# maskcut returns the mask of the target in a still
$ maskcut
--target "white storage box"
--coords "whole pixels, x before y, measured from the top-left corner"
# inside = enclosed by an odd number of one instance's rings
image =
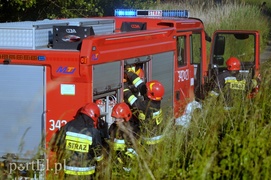
[[[62,25],[81,26],[92,26],[95,34],[104,34],[113,33],[114,29],[114,21],[109,19],[93,18],[73,18],[69,19],[49,20],[32,21],[12,22],[4,23],[0,23],[0,48],[15,49],[30,49],[47,48],[47,45],[52,42],[53,32],[53,26],[57,25],[62,26]]]
[[[4,23],[0,23],[0,48],[11,48],[15,49],[19,48],[28,49],[35,49],[41,47],[45,47],[48,45],[50,36],[52,36],[52,28],[54,24],[65,25],[69,24],[67,22],[55,20],[44,20],[42,21],[28,21],[18,22]]]

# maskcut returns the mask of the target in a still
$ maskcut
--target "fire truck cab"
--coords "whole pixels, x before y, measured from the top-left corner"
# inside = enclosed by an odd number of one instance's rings
[[[0,141],[5,145],[0,147],[0,159],[3,168],[7,168],[7,162],[35,162],[36,166],[48,165],[47,161],[39,162],[35,160],[49,159],[48,144],[55,132],[73,118],[79,108],[89,102],[96,102],[100,108],[105,120],[110,124],[112,123],[111,110],[116,103],[123,101],[123,88],[124,70],[127,65],[134,65],[144,70],[143,81],[158,80],[165,86],[165,95],[162,101],[164,112],[175,120],[173,124],[180,125],[189,121],[190,115],[194,108],[201,108],[200,101],[204,99],[209,90],[208,86],[220,72],[226,69],[225,61],[233,55],[242,61],[242,73],[247,77],[252,78],[258,74],[260,65],[259,56],[259,31],[231,30],[216,31],[212,37],[207,36],[203,23],[200,19],[189,17],[188,10],[115,10],[115,16],[99,18],[81,18],[0,23],[0,115],[1,119],[0,134]],[[169,122],[171,118],[164,120]],[[44,173],[40,170],[40,176]],[[210,53],[206,52],[210,49]]]

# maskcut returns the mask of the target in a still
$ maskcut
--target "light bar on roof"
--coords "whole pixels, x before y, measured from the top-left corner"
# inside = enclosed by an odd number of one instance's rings
[[[136,16],[154,16],[163,17],[185,17],[185,18],[189,17],[189,13],[188,10],[143,10],[125,9],[116,9],[115,12],[115,16],[121,17]]]
[[[188,10],[163,10],[163,15],[161,16],[166,17],[182,17],[186,18],[189,17],[189,13]]]
[[[129,9],[116,9],[115,12],[115,16],[137,16],[137,10]]]

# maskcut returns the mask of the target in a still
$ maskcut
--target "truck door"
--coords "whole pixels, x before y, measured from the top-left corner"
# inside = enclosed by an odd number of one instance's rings
[[[174,109],[175,117],[179,117],[182,113],[187,103],[189,103],[194,97],[194,66],[190,64],[190,47],[189,36],[192,33],[183,33],[178,35],[176,39],[176,49],[174,67],[175,65],[174,72]]]
[[[213,39],[212,45],[209,69],[209,79],[211,80],[215,78],[217,74],[223,72],[226,68],[226,61],[231,57],[235,57],[239,59],[241,63],[241,68],[240,72],[244,77],[250,79],[254,77],[258,76],[259,72],[260,64],[260,57],[259,53],[260,49],[260,45],[259,38],[260,36],[258,31],[251,31],[225,30],[225,31],[222,30],[214,32]]]
[[[1,144],[0,149],[0,159],[4,160],[8,158],[15,158],[14,161],[19,162],[22,160],[29,160],[37,154],[41,142],[44,125],[43,119],[44,105],[44,67],[40,66],[5,65],[0,65],[0,119],[1,123],[0,130],[0,140]]]

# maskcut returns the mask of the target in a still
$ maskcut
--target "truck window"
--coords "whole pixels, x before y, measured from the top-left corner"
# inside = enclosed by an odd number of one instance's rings
[[[201,34],[199,33],[193,33],[190,37],[190,42],[192,51],[191,52],[191,64],[199,64],[201,61]]]
[[[226,33],[217,33],[214,39],[215,41],[214,48],[215,46],[214,51],[212,57],[212,63],[217,66],[218,73],[223,72],[226,68],[226,61],[231,57],[235,57],[239,59],[241,63],[241,71],[243,76],[244,74],[244,77],[252,77],[255,72],[254,73],[253,69],[256,62],[255,56],[256,58],[256,53],[255,40],[256,38],[254,34],[236,33],[230,33],[224,32]]]
[[[177,57],[178,57],[177,59],[178,63],[177,61],[178,67],[179,67],[183,66],[187,64],[186,54],[185,50],[186,48],[185,43],[186,45],[185,41],[186,43],[186,36],[179,36],[177,39]]]
[[[255,54],[255,47],[254,42],[255,44],[255,39],[254,35],[247,35],[246,37],[242,38],[242,36],[238,34],[232,35],[234,34],[220,34],[220,35],[216,37],[222,37],[225,39],[225,43],[224,52],[223,54],[216,55],[215,53],[214,58],[214,59],[219,56],[223,57],[224,61],[224,62],[218,65],[225,67],[226,67],[226,63],[227,59],[233,56],[238,58],[242,63],[242,65],[250,64],[254,64],[255,58],[254,60]]]
[[[219,32],[219,31],[214,34],[213,43],[212,48],[213,46],[213,51],[211,57],[211,63],[216,69],[217,73],[219,73],[223,72],[226,68],[226,64],[227,60],[231,57],[234,57],[238,59],[241,63],[241,67],[240,74],[245,78],[253,78],[254,74],[256,73],[255,68],[255,66],[257,62],[257,58],[256,53],[257,53],[256,38],[257,40],[255,33],[238,32]]]

